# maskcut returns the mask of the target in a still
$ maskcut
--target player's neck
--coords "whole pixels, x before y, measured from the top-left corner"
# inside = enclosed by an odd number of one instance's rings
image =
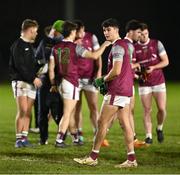
[[[26,35],[22,33],[20,37],[23,41],[32,43],[32,40]]]

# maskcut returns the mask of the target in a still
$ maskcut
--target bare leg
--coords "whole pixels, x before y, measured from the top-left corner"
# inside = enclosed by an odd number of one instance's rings
[[[65,133],[69,125],[70,118],[72,113],[75,108],[77,102],[76,100],[64,99],[64,113],[61,120],[59,124],[59,132]]]
[[[78,100],[76,104],[75,117],[75,125],[77,129],[80,128],[82,128],[82,92],[81,90],[80,95],[79,102]]]
[[[93,148],[93,150],[100,150],[101,144],[104,139],[106,135],[107,129],[111,121],[114,116],[115,113],[117,112],[118,108],[117,106],[113,106],[104,104],[102,107],[102,108],[99,120],[98,121],[98,130],[96,134],[94,143]]]
[[[117,114],[123,126],[124,135],[125,139],[126,146],[127,148],[127,152],[134,152],[134,136],[130,122],[129,115],[129,105],[127,105],[123,108],[121,108],[119,109]]]
[[[135,131],[134,118],[134,108],[135,100],[135,96],[132,96],[130,100],[130,115],[129,116],[130,120],[130,124],[132,128],[132,130],[135,136]]]
[[[157,93],[153,93],[153,95],[155,99],[158,110],[157,115],[157,123],[158,125],[162,125],[166,117],[166,92],[155,92]]]
[[[21,133],[23,131],[27,131],[29,130],[29,126],[31,113],[32,106],[34,102],[34,100],[25,96],[21,96],[16,98],[17,107],[16,124],[16,133]]]
[[[98,93],[93,92],[89,91],[84,91],[85,96],[87,100],[88,105],[90,112],[90,116],[91,122],[93,126],[93,127],[96,131],[97,125],[97,121],[99,117],[98,106]]]
[[[147,135],[147,133],[152,133],[152,124],[151,120],[152,104],[152,93],[144,95],[141,95],[141,99],[144,110],[144,125],[145,129]]]
[[[153,95],[155,99],[158,110],[157,115],[157,126],[156,130],[157,134],[157,138],[158,142],[162,143],[164,139],[163,128],[163,124],[166,117],[166,92],[155,92],[157,93],[153,93]]]
[[[27,108],[26,115],[24,119],[24,124],[23,131],[28,131],[29,129],[31,114],[32,109],[34,102],[34,100],[30,98],[27,98]]]

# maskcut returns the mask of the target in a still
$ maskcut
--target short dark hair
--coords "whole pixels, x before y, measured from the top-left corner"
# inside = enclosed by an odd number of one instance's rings
[[[64,37],[68,37],[70,34],[72,30],[76,30],[77,29],[77,25],[74,23],[70,21],[65,21],[63,25],[62,26],[62,34]]]
[[[148,25],[145,23],[141,23],[141,30],[143,30],[148,29]]]
[[[83,27],[85,27],[84,23],[80,20],[79,19],[75,19],[73,22],[77,25],[77,31],[78,31]]]
[[[48,25],[50,26],[47,26],[44,28],[44,32],[46,36],[48,36],[52,28],[52,25]]]
[[[23,31],[25,31],[29,28],[33,27],[37,27],[38,29],[39,26],[37,21],[35,20],[29,19],[25,19],[22,24],[21,29]]]
[[[129,21],[128,21],[125,27],[125,31],[128,32],[131,30],[134,30],[141,29],[141,23],[137,20],[133,19]]]
[[[101,26],[104,27],[114,27],[119,28],[119,23],[116,19],[112,18],[110,18],[102,22]]]

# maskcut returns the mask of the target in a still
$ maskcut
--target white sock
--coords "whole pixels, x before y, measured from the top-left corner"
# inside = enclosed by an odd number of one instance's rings
[[[157,126],[157,130],[161,130],[161,132],[163,128],[163,124]]]
[[[82,128],[78,128],[78,131],[82,131]]]
[[[128,151],[127,155],[135,154],[135,152],[133,151],[129,152]]]
[[[16,135],[16,139],[21,139],[22,137],[22,133],[17,133]]]
[[[99,150],[96,150],[92,149],[92,152],[97,153],[99,153]]]
[[[22,131],[22,136],[27,137],[28,135],[28,131]]]
[[[152,133],[146,133],[146,138],[150,137],[148,138],[152,139]]]

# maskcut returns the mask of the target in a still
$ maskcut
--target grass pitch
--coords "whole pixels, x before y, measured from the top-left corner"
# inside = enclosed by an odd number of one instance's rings
[[[137,149],[136,154],[139,166],[135,169],[115,169],[113,165],[123,162],[126,158],[126,152],[121,128],[119,127],[118,122],[115,122],[113,126],[108,133],[107,138],[110,143],[110,147],[104,148],[101,149],[99,160],[99,164],[95,167],[83,166],[76,164],[73,160],[74,157],[82,157],[89,154],[92,147],[93,134],[89,118],[89,113],[86,102],[84,100],[83,107],[84,125],[83,129],[85,141],[84,146],[80,147],[71,146],[65,149],[59,149],[54,147],[57,128],[53,120],[49,122],[49,144],[44,146],[38,146],[39,135],[30,133],[29,136],[30,136],[29,140],[36,145],[34,148],[28,148],[18,149],[14,148],[15,138],[15,123],[14,125],[16,111],[16,107],[11,88],[9,84],[0,85],[0,174],[180,174],[180,119],[179,115],[180,111],[180,83],[168,83],[167,85],[167,118],[164,125],[165,141],[161,144],[157,143],[155,130],[156,126],[156,108],[154,104],[153,111],[153,142],[152,147]],[[137,137],[143,140],[145,136],[142,117],[143,113],[140,100],[136,92],[135,121]],[[71,139],[69,136],[66,141],[71,145]],[[100,95],[99,107],[103,98]]]

